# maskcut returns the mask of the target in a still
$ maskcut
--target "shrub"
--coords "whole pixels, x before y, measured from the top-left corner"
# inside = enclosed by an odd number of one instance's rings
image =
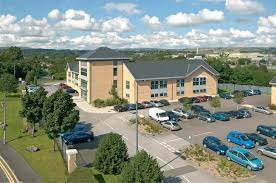
[[[145,126],[146,128],[145,127],[146,132],[153,134],[159,134],[167,130],[164,128],[159,124],[153,121],[148,118],[138,118],[138,124],[141,125]],[[136,119],[134,118],[135,119],[130,119],[130,124],[134,124],[136,123]]]
[[[56,73],[53,75],[53,79],[60,80],[64,80],[66,78],[66,74],[62,72],[63,73]]]
[[[204,162],[208,161],[212,161],[216,160],[216,159],[215,155],[211,153],[204,150],[203,147],[197,144],[190,146],[184,150],[184,153],[187,158],[194,159],[197,161],[201,162],[204,161]]]
[[[163,172],[161,171],[157,161],[154,159],[144,151],[142,150],[131,159],[129,163],[127,163],[122,172],[122,182],[125,183],[141,182],[150,183],[154,183],[161,182],[163,178]]]
[[[71,174],[70,174],[66,182],[69,183],[77,183],[81,182],[90,183],[99,183],[99,181],[95,178],[91,169],[89,168],[78,168]]]
[[[269,109],[274,110],[276,111],[276,105],[274,104],[270,104],[268,105]]]
[[[120,135],[115,133],[109,133],[102,139],[99,145],[99,147],[96,153],[96,155],[94,163],[96,169],[105,174],[113,174],[115,175],[120,174],[123,167],[126,161],[128,160],[127,147],[125,143]]]
[[[105,101],[101,99],[97,99],[93,101],[94,106],[98,108],[105,107]]]

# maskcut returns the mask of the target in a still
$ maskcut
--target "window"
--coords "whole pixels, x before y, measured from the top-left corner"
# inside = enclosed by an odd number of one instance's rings
[[[199,78],[193,78],[193,85],[195,86],[199,85]]]
[[[126,91],[126,97],[127,97],[131,96],[129,95],[130,83],[129,81],[126,81],[126,88],[125,93]]]
[[[200,93],[206,93],[206,89],[200,89]]]
[[[82,79],[81,80],[81,87],[86,90],[87,90],[87,81]]]
[[[201,91],[197,89],[193,90],[194,95],[195,94],[197,94]]]
[[[181,80],[177,80],[177,87],[184,87],[184,82],[185,84],[184,79],[179,79]]]
[[[177,85],[177,90],[176,88],[177,92],[178,97],[180,95],[184,95],[184,83],[185,83],[184,79],[179,79],[179,81],[178,79],[176,83]]]
[[[166,97],[167,95],[167,81],[165,80],[154,80],[156,81],[151,81],[151,97]]]
[[[117,67],[114,67],[113,70],[113,76],[117,76]]]
[[[195,94],[202,93],[206,93],[206,77],[196,77],[198,78],[193,78],[193,93]]]
[[[128,81],[126,81],[126,89],[130,89],[130,82]]]
[[[201,77],[200,80],[200,85],[206,85],[206,77]]]
[[[81,75],[86,76],[87,76],[87,68],[81,68]]]
[[[117,88],[117,80],[113,80],[113,87],[116,88]]]

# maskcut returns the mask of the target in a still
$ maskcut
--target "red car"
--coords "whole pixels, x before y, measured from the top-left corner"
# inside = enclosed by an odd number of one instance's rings
[[[59,86],[60,89],[69,89],[71,87],[69,86],[68,85],[64,83],[60,83]]]
[[[197,96],[196,98],[201,102],[207,102],[207,98],[203,96]]]

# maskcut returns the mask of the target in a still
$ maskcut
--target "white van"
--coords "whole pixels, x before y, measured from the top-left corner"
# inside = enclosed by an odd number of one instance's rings
[[[164,110],[157,108],[153,108],[149,109],[149,117],[156,121],[161,122],[168,121],[169,119],[169,118]]]

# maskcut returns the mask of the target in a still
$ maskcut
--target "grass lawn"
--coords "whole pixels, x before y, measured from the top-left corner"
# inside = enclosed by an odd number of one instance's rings
[[[42,178],[43,182],[56,183],[61,183],[65,181],[66,173],[66,169],[64,165],[63,159],[58,151],[53,152],[53,145],[52,141],[48,139],[47,135],[42,130],[38,130],[34,139],[30,134],[25,133],[21,133],[22,128],[23,126],[22,119],[19,114],[19,112],[21,109],[21,102],[20,98],[16,97],[7,97],[7,125],[8,123],[7,132],[7,143],[12,147],[20,154],[23,156],[23,157],[38,175]],[[34,153],[26,152],[25,148],[32,145],[39,147],[41,151]],[[0,122],[2,119],[3,113],[0,111]],[[0,99],[2,100],[3,95],[0,94]],[[2,138],[2,130],[0,130],[0,135]]]

